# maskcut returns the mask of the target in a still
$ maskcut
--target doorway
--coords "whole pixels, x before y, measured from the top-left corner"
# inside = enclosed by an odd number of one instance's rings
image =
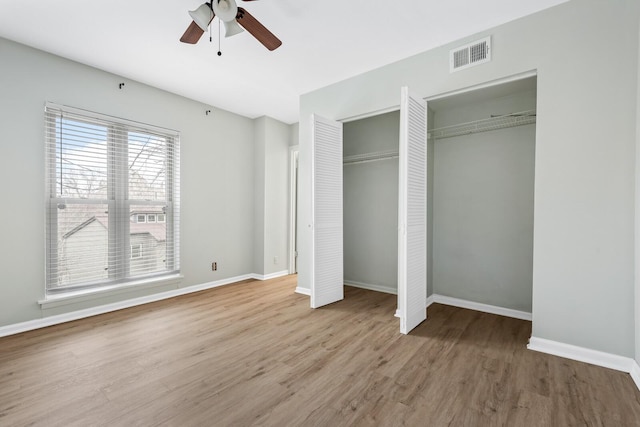
[[[534,180],[536,80],[535,73],[524,75],[432,98],[426,103],[403,90],[400,132],[398,195],[398,314],[406,334],[424,318],[429,299],[454,305],[464,302],[469,308],[492,307],[524,313],[531,312],[533,248],[533,184]],[[312,127],[312,221],[311,306],[315,308],[343,299],[347,255],[343,255],[343,162],[347,154],[343,150],[343,123],[325,119],[314,115]],[[498,132],[512,134],[525,132],[528,136],[523,144],[518,136],[496,136]],[[408,153],[401,142],[418,134]],[[420,111],[407,121],[410,111]],[[411,294],[403,290],[412,282]],[[417,207],[414,215],[407,210]],[[400,260],[411,261],[411,267]],[[410,202],[406,197],[418,197]],[[408,169],[413,175],[407,178]]]
[[[429,101],[432,118],[429,143],[433,149],[430,200],[432,225],[430,258],[429,295],[433,295],[436,302],[465,303],[505,310],[503,314],[524,318],[532,311],[533,264],[534,186],[537,77],[530,77]]]
[[[406,334],[426,318],[426,260],[427,256],[426,231],[426,174],[427,106],[425,101],[411,94],[406,86],[401,91],[399,136],[398,197],[398,301],[401,332]],[[311,161],[311,250],[311,307],[316,308],[344,299],[343,218],[343,124],[314,114],[312,118]]]
[[[343,128],[344,140],[343,144],[344,256],[344,279],[345,285],[397,295],[398,261],[398,207],[399,125],[400,115],[398,110],[386,113],[344,123]]]
[[[298,219],[298,194],[299,172],[299,145],[289,147],[289,234],[289,274],[297,274],[298,243],[297,235]]]

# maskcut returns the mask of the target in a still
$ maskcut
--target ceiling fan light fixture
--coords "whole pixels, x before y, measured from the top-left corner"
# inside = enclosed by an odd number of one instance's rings
[[[191,16],[193,20],[203,31],[207,30],[209,24],[213,18],[213,13],[211,8],[208,3],[204,3],[195,10],[193,11],[189,11],[189,15]]]
[[[244,29],[240,26],[236,20],[231,20],[233,21],[224,22],[225,30],[225,37],[230,37],[234,35],[238,34],[244,31]]]
[[[226,23],[226,22],[235,21],[238,10],[237,3],[236,5],[235,0],[212,0],[211,6],[216,16]]]

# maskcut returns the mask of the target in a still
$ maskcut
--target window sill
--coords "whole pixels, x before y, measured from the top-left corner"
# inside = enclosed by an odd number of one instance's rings
[[[56,307],[88,301],[141,290],[170,285],[179,284],[184,277],[179,274],[173,274],[175,275],[165,276],[159,278],[147,279],[130,282],[123,284],[114,285],[91,289],[88,289],[56,295],[51,295],[37,302],[43,309],[50,309]]]

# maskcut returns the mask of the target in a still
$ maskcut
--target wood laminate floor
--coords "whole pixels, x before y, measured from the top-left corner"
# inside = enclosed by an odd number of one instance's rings
[[[640,426],[640,394],[628,374],[526,350],[531,326],[529,322],[436,304],[429,308],[428,319],[408,336],[399,335],[395,296],[346,287],[346,300],[312,311],[307,297],[295,294],[296,276],[262,282],[254,281],[218,288],[0,339],[0,426],[147,426],[162,425],[185,426],[306,426],[397,425],[420,426]]]

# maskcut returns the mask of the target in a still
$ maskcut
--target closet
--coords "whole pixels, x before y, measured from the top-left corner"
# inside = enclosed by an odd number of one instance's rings
[[[531,313],[533,249],[533,207],[536,105],[536,80],[536,75],[432,99],[426,102],[402,87],[400,110],[353,121],[338,122],[313,115],[312,122],[312,255],[311,307],[316,308],[344,298],[344,284],[397,294],[401,333],[407,333],[425,319],[427,295],[435,301],[456,305],[494,307],[525,313]]]
[[[398,152],[398,198],[395,204],[398,209],[398,276],[398,309],[397,314],[400,319],[400,332],[406,334],[426,318],[426,238],[426,173],[427,105],[424,100],[410,93],[406,86],[400,89],[400,106]],[[312,114],[311,119],[311,221],[308,225],[311,231],[310,306],[316,308],[344,299],[343,172],[343,123]]]
[[[387,113],[349,122],[343,124],[343,166],[344,276],[345,285],[389,293],[397,294],[398,259],[398,183],[399,111]]]
[[[429,196],[431,217],[429,295],[488,305],[531,314],[533,253],[534,176],[536,105],[536,78],[532,77],[453,96],[428,101],[431,115],[429,141],[434,153],[429,160],[433,164],[429,178],[433,186]]]

